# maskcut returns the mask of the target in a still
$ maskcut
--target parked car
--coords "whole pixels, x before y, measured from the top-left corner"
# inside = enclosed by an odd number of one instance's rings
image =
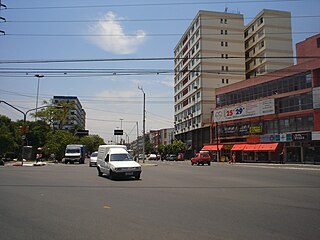
[[[150,154],[148,158],[148,160],[157,160],[157,155],[155,154]]]
[[[191,165],[198,164],[196,165],[200,165],[208,164],[206,165],[210,166],[211,162],[210,156],[208,152],[201,152],[201,151],[194,156],[196,157],[191,158]]]
[[[92,153],[90,157],[89,165],[90,167],[97,166],[97,161],[98,151],[96,151]]]
[[[168,156],[167,154],[166,160],[171,161],[176,161],[177,159],[177,155],[175,154],[169,154]]]

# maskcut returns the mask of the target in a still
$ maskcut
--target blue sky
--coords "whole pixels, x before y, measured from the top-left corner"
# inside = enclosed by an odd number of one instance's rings
[[[139,134],[142,130],[142,93],[137,86],[142,86],[146,94],[146,130],[173,127],[173,74],[141,74],[141,70],[151,69],[155,72],[159,70],[173,70],[173,61],[131,61],[138,58],[172,58],[174,47],[199,10],[222,11],[227,7],[229,12],[239,11],[244,16],[246,24],[263,9],[270,9],[290,11],[292,15],[293,44],[320,32],[320,0],[290,1],[208,1],[194,0],[138,1],[120,0],[114,1],[88,0],[27,0],[1,0],[9,9],[1,9],[0,16],[5,18],[6,22],[0,23],[0,30],[5,31],[6,35],[0,37],[0,99],[8,102],[24,111],[35,107],[37,84],[37,79],[33,76],[38,73],[45,75],[40,84],[39,104],[55,95],[78,96],[87,114],[87,128],[91,134],[98,134],[107,141],[114,139],[113,130],[119,128],[122,119],[122,127],[132,141],[136,138],[135,122],[139,122]],[[40,60],[82,60],[85,59],[130,59],[125,61],[103,61],[32,63],[2,63],[7,61]],[[14,120],[22,118],[21,114],[2,104],[0,104],[0,113]],[[120,74],[120,69],[125,70],[140,69],[136,75]],[[22,73],[6,73],[4,68],[20,68]],[[76,69],[94,70],[94,73],[70,73]],[[95,69],[113,69],[110,74],[98,74]],[[51,69],[59,69],[58,73],[50,73]],[[117,35],[115,37],[96,35]]]

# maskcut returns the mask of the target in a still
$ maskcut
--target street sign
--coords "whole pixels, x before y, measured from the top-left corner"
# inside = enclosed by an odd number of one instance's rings
[[[114,130],[114,135],[123,135],[123,130]]]

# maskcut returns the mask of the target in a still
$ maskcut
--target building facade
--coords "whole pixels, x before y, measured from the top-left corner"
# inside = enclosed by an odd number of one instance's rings
[[[245,65],[243,59],[244,54],[243,19],[243,15],[224,12],[216,12],[200,11],[193,20],[176,46],[174,50],[175,59],[174,64],[175,68],[174,89],[175,114],[174,118],[175,132],[175,138],[181,140],[187,144],[188,152],[191,155],[195,149],[201,148],[203,144],[209,140],[210,116],[211,109],[215,106],[215,89],[225,85],[238,82],[245,79]]]
[[[237,161],[264,162],[278,162],[282,161],[299,163],[320,162],[320,60],[316,58],[308,58],[308,61],[303,61],[299,64],[262,76],[253,78],[222,88],[216,89],[217,107],[214,112],[212,133],[214,137],[214,142],[212,149],[217,145],[221,146],[220,152],[222,156],[230,156],[231,152],[237,152]],[[297,44],[297,48],[304,45],[305,50],[314,47],[314,51],[319,51],[320,46],[314,43],[318,41],[319,35]],[[308,56],[304,52],[297,51],[297,57]]]
[[[248,24],[246,25],[244,33],[245,41],[245,55],[246,77],[247,79],[268,73],[291,66],[293,63],[293,58],[291,22],[291,13],[289,12],[264,9]]]
[[[164,128],[166,129],[154,130],[150,130],[149,136],[150,140],[150,143],[154,145],[155,150],[157,150],[159,145],[167,145],[172,143],[174,138],[174,128]]]
[[[80,130],[85,130],[85,127],[86,113],[81,104],[78,98],[74,96],[54,96],[53,99],[53,103],[58,104],[56,103],[62,102],[66,103],[68,109],[66,109],[66,118],[64,122],[63,123],[62,129],[67,130],[79,129]],[[60,124],[60,122],[57,122],[54,124],[57,129]]]

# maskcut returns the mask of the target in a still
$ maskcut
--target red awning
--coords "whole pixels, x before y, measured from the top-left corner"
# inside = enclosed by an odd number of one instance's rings
[[[200,150],[205,151],[217,151],[217,145],[206,145]],[[218,150],[221,150],[223,146],[224,145],[220,144],[218,146]]]
[[[234,145],[231,150],[232,151],[241,151],[245,148],[246,144],[234,144]]]
[[[275,151],[279,144],[280,143],[263,143],[265,144],[260,144],[259,150],[257,151]]]
[[[260,147],[261,144],[246,144],[243,150],[244,151],[258,151]]]

